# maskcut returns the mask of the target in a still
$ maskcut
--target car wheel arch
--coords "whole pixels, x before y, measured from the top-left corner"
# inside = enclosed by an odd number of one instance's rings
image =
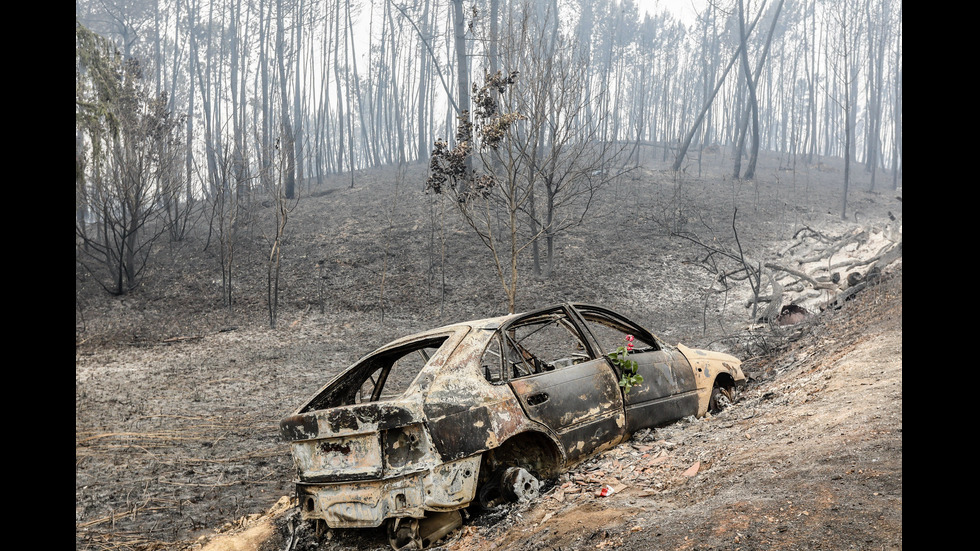
[[[566,461],[566,455],[556,440],[550,435],[542,431],[534,430],[529,430],[515,434],[494,448],[484,453],[481,463],[481,480],[485,480],[496,470],[502,467],[520,466],[526,468],[537,476],[544,479],[555,477],[561,473]]]
[[[737,383],[734,377],[726,371],[721,371],[713,379],[710,387],[711,391],[708,407],[708,411],[712,413],[717,413],[735,401]],[[723,398],[723,402],[718,401]]]

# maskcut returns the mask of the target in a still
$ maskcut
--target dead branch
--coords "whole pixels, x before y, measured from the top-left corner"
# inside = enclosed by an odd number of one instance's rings
[[[720,272],[716,280],[721,281],[725,279],[733,279],[737,281],[742,281],[748,278],[750,275],[746,267],[742,266],[727,272]]]
[[[902,256],[903,250],[902,241],[899,241],[896,246],[886,252],[882,253],[879,258],[872,267],[871,270],[883,271],[887,266]]]
[[[794,233],[793,238],[794,241],[801,240],[806,237],[801,238],[800,236],[805,232],[813,236],[819,240],[829,244],[835,242],[836,238],[824,235],[824,234],[808,226],[804,226],[798,230]]]
[[[779,313],[782,306],[783,288],[773,276],[771,272],[767,272],[766,274],[773,289],[773,293],[769,298],[769,304],[758,318],[767,321],[772,321]]]
[[[902,251],[901,241],[881,247],[871,258],[843,262],[832,265],[830,269],[846,266],[851,268],[872,265],[865,275],[852,271],[846,283],[838,282],[836,273],[834,278],[819,276],[807,272],[815,270],[821,273],[828,268],[825,262],[851,245],[858,246],[846,256],[856,256],[865,252],[860,248],[872,240],[871,230],[867,228],[856,228],[840,237],[829,236],[808,227],[801,228],[794,235],[794,245],[783,248],[780,255],[791,252],[810,256],[786,261],[795,265],[791,268],[778,262],[763,262],[747,257],[740,242],[736,222],[737,208],[732,216],[731,225],[736,247],[731,249],[713,242],[700,239],[697,235],[690,233],[671,232],[671,236],[684,238],[707,252],[701,264],[715,275],[715,281],[724,284],[727,291],[732,282],[749,282],[751,297],[745,300],[745,308],[752,308],[751,319],[759,321],[775,320],[780,313],[787,289],[779,280],[779,274],[786,274],[796,279],[789,288],[793,293],[807,293],[807,288],[831,292],[828,303],[812,306],[821,308],[836,307],[868,286],[875,284],[885,267],[901,257]],[[809,270],[801,267],[814,261],[824,265]],[[762,295],[768,286],[772,287],[772,295]],[[790,299],[793,304],[803,302],[804,298]],[[841,287],[848,289],[840,294]]]
[[[885,262],[885,266],[901,256],[901,241],[897,244],[891,244],[884,247],[875,255],[867,259],[847,262],[842,262],[834,264],[829,267],[830,271],[841,269],[848,271],[875,263],[887,257],[891,259]]]
[[[862,281],[850,287],[827,303],[821,308],[822,310],[833,309],[837,309],[842,307],[844,303],[854,295],[863,290],[870,285],[869,281]]]
[[[809,283],[815,288],[819,288],[822,284],[803,272],[785,267],[774,263],[766,263],[764,266],[772,270],[785,272]]]
[[[114,522],[119,519],[141,512],[151,512],[172,510],[174,507],[164,507],[156,506],[154,507],[139,507],[128,509],[125,511],[114,513],[104,517],[76,524],[76,528],[86,528],[108,522]]]
[[[838,240],[835,244],[821,251],[817,255],[797,260],[797,264],[804,264],[821,261],[826,258],[830,258],[840,250],[853,243],[861,243],[866,242],[868,238],[868,234],[867,230],[861,230],[855,229],[851,234],[842,239]]]
[[[874,264],[860,281],[851,286],[845,291],[824,305],[824,309],[832,308],[835,309],[842,307],[844,303],[856,294],[870,286],[878,284],[881,280],[884,269],[890,264],[902,256],[902,242],[899,242],[896,246],[885,253]]]

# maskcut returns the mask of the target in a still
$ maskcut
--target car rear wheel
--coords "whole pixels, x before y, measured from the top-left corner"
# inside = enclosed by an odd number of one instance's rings
[[[509,467],[502,467],[495,471],[488,481],[481,486],[478,492],[479,505],[484,509],[491,509],[503,503],[527,502],[538,497],[540,489],[540,481],[533,474],[523,467],[513,466]]]

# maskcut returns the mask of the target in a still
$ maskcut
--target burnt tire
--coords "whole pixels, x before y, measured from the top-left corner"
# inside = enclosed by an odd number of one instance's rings
[[[735,402],[736,396],[736,390],[734,386],[722,386],[717,384],[713,387],[709,403],[708,411],[713,414],[721,412]]]
[[[389,519],[387,528],[389,543],[394,550],[426,550],[438,545],[455,532],[458,537],[463,518],[459,510],[444,512],[427,511],[426,516],[420,519],[412,518],[397,518]]]
[[[499,480],[493,477],[478,488],[477,497],[477,501],[481,509],[490,510],[504,502],[500,491]]]

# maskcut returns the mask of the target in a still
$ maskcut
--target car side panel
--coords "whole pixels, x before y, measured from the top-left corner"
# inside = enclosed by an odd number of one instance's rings
[[[433,443],[442,461],[452,461],[495,448],[508,438],[528,429],[529,424],[517,400],[511,397],[508,399],[490,403],[442,416],[437,415],[441,409],[438,404],[431,405],[429,411],[435,415],[431,417],[428,426]]]
[[[667,352],[671,369],[677,383],[677,390],[679,394],[697,391],[697,381],[693,366],[689,362],[685,356],[676,349],[672,349]]]
[[[698,411],[698,397],[696,391],[696,383],[693,371],[683,355],[672,351],[660,350],[634,354],[629,357],[638,363],[638,374],[643,375],[643,383],[634,387],[625,395],[627,426],[629,434],[645,428],[664,426],[686,416],[695,415]]]
[[[434,447],[443,461],[453,461],[492,449],[508,438],[528,429],[530,424],[517,399],[506,384],[489,384],[476,366],[484,346],[469,346],[467,342],[452,359],[456,367],[445,369],[437,375],[429,388],[423,408],[426,421]]]
[[[569,461],[574,461],[597,450],[616,444],[621,440],[625,430],[625,422],[622,399],[615,373],[602,358],[513,380],[510,384],[529,418],[546,426],[557,434]]]

